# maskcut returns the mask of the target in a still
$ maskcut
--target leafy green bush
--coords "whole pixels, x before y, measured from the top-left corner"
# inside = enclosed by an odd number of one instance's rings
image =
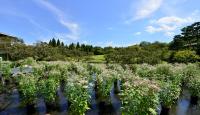
[[[38,81],[37,85],[38,87],[37,86],[37,91],[42,95],[47,103],[51,103],[55,102],[57,96],[56,95],[56,90],[57,90],[59,86],[59,82],[58,79],[55,79],[59,77],[60,76],[56,76],[57,74],[54,75],[49,75],[49,77],[47,78],[43,78]]]
[[[36,59],[35,61],[33,57],[28,57],[28,58],[21,60],[17,61],[17,62],[19,66],[28,65],[34,65],[36,63]]]
[[[200,58],[196,53],[195,51],[187,50],[181,50],[183,51],[179,51],[175,52],[173,59],[174,62],[184,63],[193,62],[197,62]]]
[[[189,90],[193,96],[199,96],[200,98],[200,69],[198,65],[194,64],[190,64],[186,66],[187,67],[183,69],[183,73],[184,81],[186,85],[189,89]]]
[[[76,63],[72,62],[69,64],[68,71],[82,76],[88,76],[89,74],[89,72],[87,70],[87,65],[83,63],[77,63],[79,62]]]
[[[137,65],[136,74],[140,76],[140,77],[149,78],[150,79],[154,77],[154,73],[155,67],[147,64],[140,64],[142,65]]]
[[[172,65],[168,64],[159,64],[155,66],[146,65],[142,65],[138,66],[137,73],[139,76],[147,78],[152,80],[156,80],[159,84],[161,91],[160,89],[159,97],[161,102],[164,107],[170,108],[175,102],[178,98],[180,94],[181,88],[181,81],[182,79],[181,74],[180,74],[173,70],[177,70]]]
[[[12,67],[11,69],[12,63],[8,61],[5,62],[2,62],[1,64],[0,71],[2,74],[4,78],[5,79],[9,79],[11,74],[11,71]]]
[[[155,80],[157,80],[167,82],[172,82],[178,85],[181,85],[182,78],[182,74],[180,74],[178,68],[177,68],[170,64],[158,64],[156,67],[154,74],[155,78]]]
[[[64,94],[67,98],[67,100],[71,103],[69,107],[69,113],[73,115],[75,114],[80,115],[84,115],[85,113],[89,108],[89,104],[90,96],[88,90],[88,78],[83,76],[82,76],[72,73],[71,76],[68,77],[65,88],[64,93]]]
[[[37,88],[36,84],[37,80],[32,74],[20,74],[18,77],[17,75],[19,84],[18,87],[18,89],[21,95],[20,95],[22,99],[22,103],[25,104],[34,104],[37,98]]]
[[[4,88],[2,83],[0,83],[0,94],[3,93]]]
[[[98,92],[97,90],[98,95],[102,101],[106,102],[107,100],[109,103],[110,99],[109,101],[110,93],[111,89],[115,80],[115,73],[112,72],[114,71],[103,70],[101,74],[97,75],[97,88]]]
[[[162,105],[163,106],[167,108],[171,108],[172,105],[176,102],[179,97],[181,91],[181,87],[179,85],[172,83],[174,82],[169,82],[167,83],[161,83],[161,90],[159,95],[160,101]]]
[[[136,77],[134,78],[132,75],[132,79],[127,80],[122,86],[123,87],[120,95],[122,102],[122,106],[121,111],[122,109],[122,114],[127,115],[131,115],[135,114],[142,115],[157,115],[157,112],[156,112],[159,102],[158,91],[159,93],[159,88],[154,82]]]
[[[197,78],[194,78],[189,81],[188,80],[187,88],[188,86],[190,93],[191,91],[192,96],[196,96],[200,97],[200,77],[195,77]]]

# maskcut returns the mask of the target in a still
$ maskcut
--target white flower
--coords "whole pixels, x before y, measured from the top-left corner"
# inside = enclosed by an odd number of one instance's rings
[[[85,86],[82,87],[86,89],[89,87],[85,85]]]

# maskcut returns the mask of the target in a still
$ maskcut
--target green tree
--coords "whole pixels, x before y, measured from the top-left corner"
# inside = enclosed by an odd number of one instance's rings
[[[53,46],[52,43],[51,39],[49,42],[50,47],[51,46]]]
[[[95,47],[93,48],[94,50],[94,55],[102,55],[103,53],[103,49],[100,47]]]
[[[178,50],[189,49],[197,51],[198,47],[198,45],[200,42],[200,22],[196,22],[191,25],[185,27],[181,29],[181,34],[175,36],[173,40],[170,44],[170,49],[174,50]]]
[[[58,38],[56,45],[57,46],[59,47],[61,44],[59,39]]]
[[[52,41],[52,46],[55,47],[57,46],[56,40],[53,38]]]
[[[35,47],[31,46],[27,46],[24,44],[15,44],[9,47],[7,47],[7,49],[9,53],[10,60],[14,60],[13,61],[27,58],[28,57],[33,57],[34,56],[34,52],[33,48]]]
[[[80,49],[80,45],[79,42],[77,42],[76,47],[76,49]]]
[[[82,51],[86,51],[85,48],[85,44],[81,44],[81,48],[80,46],[81,50]]]
[[[64,42],[61,42],[61,46],[64,47]]]
[[[175,62],[184,63],[193,62],[197,62],[200,58],[196,53],[195,51],[187,50],[181,50],[183,51],[179,51],[175,52],[174,56],[173,57],[173,61]]]
[[[74,50],[75,48],[74,42],[73,44],[72,42],[69,46],[70,51],[71,50]]]

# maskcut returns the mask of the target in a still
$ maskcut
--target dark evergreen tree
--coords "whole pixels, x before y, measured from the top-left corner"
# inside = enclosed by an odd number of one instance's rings
[[[62,42],[61,41],[61,46],[64,47],[64,43]]]
[[[94,47],[93,49],[94,55],[102,55],[103,53],[103,49],[100,47]]]
[[[80,45],[79,42],[77,42],[76,49],[80,49]]]
[[[59,47],[61,44],[59,38],[57,41],[57,46]]]
[[[181,35],[176,35],[174,38],[174,39],[170,44],[169,48],[172,50],[179,50],[184,49],[184,45],[185,41],[182,39]]]
[[[74,42],[73,44],[72,42],[69,46],[70,51],[71,50],[74,50],[75,48]]]
[[[49,44],[51,47],[52,45],[52,41],[50,39]]]
[[[200,22],[196,22],[191,25],[185,27],[181,29],[181,34],[175,36],[173,41],[172,41],[170,45],[170,49],[175,50],[189,49],[194,50],[197,52],[199,51],[197,50],[199,46],[197,45],[200,44]]]
[[[52,41],[52,46],[55,47],[57,46],[56,40],[53,38]]]
[[[200,55],[200,41],[197,45],[196,53],[199,55]]]
[[[81,51],[86,51],[85,48],[85,44],[81,44]]]

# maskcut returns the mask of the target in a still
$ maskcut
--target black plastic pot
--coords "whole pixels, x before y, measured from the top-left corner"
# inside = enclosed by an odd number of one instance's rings
[[[161,105],[162,109],[161,107],[161,111],[160,115],[169,115],[169,112],[170,108],[162,106]]]
[[[5,84],[6,86],[10,84],[10,80],[6,79],[5,80]]]
[[[191,96],[190,104],[195,105],[197,105],[198,101],[198,96]]]
[[[107,102],[102,101],[100,102],[99,103],[99,108],[100,112],[99,110],[99,115],[109,115],[107,114],[111,115],[112,115],[112,114],[114,111],[113,106],[110,104],[105,103]]]
[[[26,105],[27,113],[28,115],[33,114],[36,112],[36,108],[35,108],[34,104],[28,104]]]
[[[100,97],[98,95],[98,90],[97,81],[95,81],[94,91],[95,93],[96,98]]]
[[[54,102],[50,103],[46,103],[47,113],[52,112],[50,111],[55,111],[59,110],[59,107],[57,103],[56,102],[52,103]]]
[[[114,83],[114,93],[116,94],[120,93],[120,88],[119,90],[118,85],[121,85],[117,83],[119,83],[118,80],[115,80]]]
[[[60,85],[61,92],[64,92],[65,84],[66,84],[64,80],[61,80]]]
[[[15,86],[18,87],[19,86],[19,82],[14,82]]]

